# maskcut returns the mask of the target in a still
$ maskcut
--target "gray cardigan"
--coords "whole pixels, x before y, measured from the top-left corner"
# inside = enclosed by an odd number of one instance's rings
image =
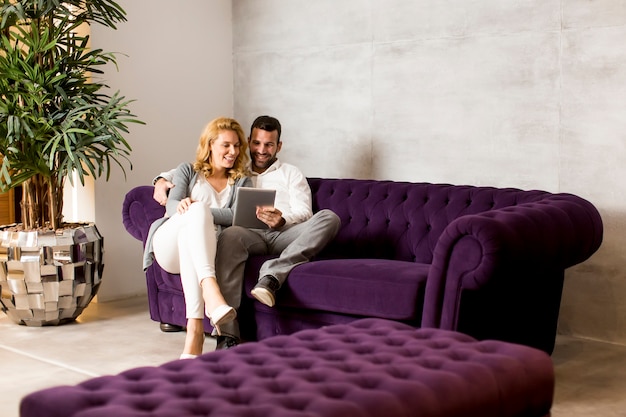
[[[166,206],[166,212],[165,216],[153,222],[150,228],[146,242],[143,259],[143,266],[144,272],[154,261],[154,257],[152,241],[155,231],[176,212],[179,202],[183,199],[191,195],[191,191],[197,180],[198,173],[194,171],[191,163],[182,163],[176,169],[172,181],[175,187],[170,190]],[[223,228],[232,225],[233,215],[233,209],[235,202],[238,187],[254,187],[250,177],[244,177],[236,180],[230,198],[225,208],[211,208],[211,212],[214,218],[214,222],[217,227],[217,233],[219,234]]]

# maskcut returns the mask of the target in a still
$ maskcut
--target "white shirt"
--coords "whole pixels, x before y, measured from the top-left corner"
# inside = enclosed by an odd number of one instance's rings
[[[276,189],[275,207],[281,211],[287,226],[304,222],[312,216],[312,198],[311,191],[305,176],[298,168],[290,164],[282,163],[277,159],[267,170],[260,174],[252,172],[252,180],[256,188],[271,189]]]
[[[301,223],[312,217],[312,194],[306,178],[300,170],[293,165],[281,162],[277,159],[267,170],[260,174],[252,172],[252,180],[256,188],[275,189],[276,191],[275,207],[282,211],[282,216],[286,221],[285,226]],[[153,181],[160,177],[172,181],[174,170],[159,174]]]

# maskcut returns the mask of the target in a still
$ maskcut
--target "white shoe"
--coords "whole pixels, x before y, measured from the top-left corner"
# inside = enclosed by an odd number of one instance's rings
[[[208,317],[210,318],[211,324],[215,329],[218,335],[221,336],[221,331],[219,326],[234,320],[237,315],[236,310],[232,307],[226,304],[223,304],[214,309]]]
[[[182,354],[181,354],[179,359],[193,359],[198,357],[198,355],[184,353]]]

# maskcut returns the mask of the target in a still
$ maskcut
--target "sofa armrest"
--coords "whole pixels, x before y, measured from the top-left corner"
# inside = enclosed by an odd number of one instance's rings
[[[498,308],[508,301],[520,302],[519,298],[541,293],[543,286],[555,296],[558,289],[558,299],[551,302],[556,303],[557,317],[562,283],[540,282],[546,277],[562,277],[564,270],[589,258],[599,247],[602,241],[603,229],[600,215],[594,206],[582,198],[569,194],[555,194],[539,201],[460,217],[449,224],[440,237],[435,247],[431,269],[428,276],[422,326],[457,329],[462,299],[470,291],[478,291],[485,288],[497,288],[498,292],[493,291],[492,300],[499,295]],[[547,306],[550,300],[546,300],[544,308],[554,310],[556,306]],[[530,310],[534,300],[524,300]],[[496,315],[500,313],[496,307],[489,313]],[[523,294],[515,293],[521,289]]]
[[[157,219],[163,217],[166,209],[153,199],[153,186],[139,186],[132,189],[127,193],[123,202],[122,214],[124,227],[131,235],[145,244],[151,224]]]

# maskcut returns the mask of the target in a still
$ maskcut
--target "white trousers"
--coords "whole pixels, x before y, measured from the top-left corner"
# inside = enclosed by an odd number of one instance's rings
[[[200,282],[207,277],[216,278],[215,267],[216,248],[217,246],[216,229],[210,207],[203,202],[195,202],[189,206],[189,210],[182,214],[175,214],[157,229],[153,237],[153,249],[155,257],[160,266],[168,272],[174,274],[180,274],[186,306],[186,318],[191,319],[204,319],[204,304]]]

